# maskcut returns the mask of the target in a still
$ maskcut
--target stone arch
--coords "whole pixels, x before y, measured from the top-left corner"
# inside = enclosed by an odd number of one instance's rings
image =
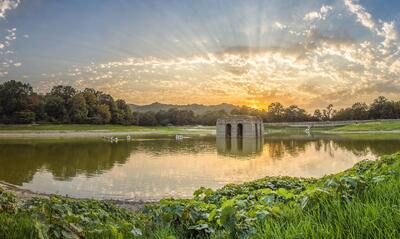
[[[226,137],[231,137],[232,133],[232,125],[228,123],[228,124],[225,125],[225,133]]]
[[[255,125],[255,136],[258,137],[259,135],[258,124],[257,123],[253,124]]]
[[[237,137],[242,138],[243,136],[243,125],[244,124],[240,123],[238,124],[237,125]]]

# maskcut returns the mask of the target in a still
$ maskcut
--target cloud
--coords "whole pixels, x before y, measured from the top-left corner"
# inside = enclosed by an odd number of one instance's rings
[[[384,38],[383,45],[387,47],[391,44],[390,43],[397,40],[397,31],[396,31],[394,22],[393,21],[389,23],[385,22],[383,22],[382,30],[379,35],[383,36]]]
[[[7,10],[8,11],[17,8],[20,2],[19,0],[0,0],[0,18],[5,18]]]
[[[325,20],[329,12],[333,10],[333,7],[325,5],[323,5],[320,9],[319,11],[313,11],[306,14],[303,19],[307,21],[312,21],[317,19],[320,20]]]
[[[283,17],[270,20],[265,29],[280,29],[268,32],[265,45],[262,39],[253,45],[250,33],[246,32],[246,41],[235,44],[229,44],[193,53],[189,51],[183,55],[171,54],[167,56],[128,57],[115,60],[94,63],[83,66],[75,66],[63,74],[47,72],[43,77],[42,86],[57,84],[72,84],[79,88],[91,87],[105,91],[134,103],[148,103],[156,101],[165,101],[173,103],[195,103],[214,104],[220,102],[239,104],[267,104],[278,100],[286,105],[296,104],[309,109],[323,107],[332,102],[337,107],[346,106],[357,101],[369,102],[378,95],[385,95],[389,97],[397,97],[400,90],[400,55],[398,34],[396,30],[396,22],[375,21],[370,13],[356,1],[341,0],[342,6],[322,6],[316,11],[302,9],[300,14],[293,14],[296,18],[291,20]],[[329,16],[329,23],[315,20],[326,20]],[[330,17],[334,10],[337,17]],[[206,37],[199,37],[205,41]]]
[[[356,15],[357,19],[357,21],[361,23],[364,26],[371,30],[376,30],[376,25],[372,18],[371,14],[366,11],[365,8],[358,4],[353,0],[344,0],[344,2],[347,7],[349,11]]]
[[[13,28],[9,29],[5,29],[4,31],[6,34],[3,41],[1,42],[0,43],[0,77],[4,77],[8,75],[10,67],[20,67],[22,64],[19,62],[13,62],[15,61],[14,52],[12,48],[12,43],[17,39],[17,35],[16,34],[17,30],[16,28]]]
[[[280,22],[276,21],[274,25],[275,25],[275,27],[281,30],[285,29],[288,27]]]
[[[387,48],[389,48],[392,42],[397,40],[397,33],[394,21],[390,22],[386,22],[381,20],[377,23],[373,20],[371,14],[367,12],[365,8],[358,4],[353,0],[344,0],[347,7],[349,11],[357,16],[357,21],[361,23],[365,27],[369,29],[372,32],[379,36],[383,37],[382,45]]]

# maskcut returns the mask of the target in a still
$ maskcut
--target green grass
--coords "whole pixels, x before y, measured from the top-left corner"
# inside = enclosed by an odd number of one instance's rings
[[[53,197],[49,199],[37,198],[22,202],[12,194],[0,191],[0,238],[167,238],[171,239],[176,238],[400,238],[400,153],[392,155],[384,156],[375,161],[362,161],[350,169],[337,174],[326,176],[320,179],[283,177],[268,177],[239,185],[230,184],[216,191],[204,188],[197,190],[192,199],[165,199],[156,204],[149,205],[139,212],[129,212],[107,203],[93,200],[82,200]]]
[[[164,126],[156,126],[152,127],[136,126],[112,125],[102,125],[80,124],[41,124],[39,125],[0,125],[0,132],[3,131],[20,132],[27,131],[31,132],[42,131],[48,131],[71,132],[71,131],[78,132],[98,131],[111,132],[127,132],[166,133],[176,134],[177,133],[184,133],[188,134],[193,133],[209,133],[216,129],[215,127],[175,126],[168,127]]]
[[[102,125],[80,124],[42,124],[38,125],[1,125],[0,130],[13,131],[25,130],[34,131],[41,131],[45,130],[56,131],[91,131],[95,130],[114,131],[122,132],[131,131],[155,131],[153,130],[171,131],[176,130],[176,127],[150,127],[134,126],[112,125]]]
[[[299,208],[287,210],[284,217],[274,219],[270,218],[259,224],[258,233],[252,238],[399,238],[400,234],[400,209],[399,201],[400,183],[398,183],[399,178],[397,176],[394,180],[384,184],[373,185],[364,193],[355,198],[350,202],[344,202],[339,198],[328,199],[324,198],[319,201],[312,209],[306,210],[302,210]]]
[[[374,122],[371,122],[355,124],[352,124],[336,128],[331,131],[345,132],[360,131],[360,132],[365,131],[391,131],[400,130],[400,121],[378,121]]]
[[[302,135],[306,134],[305,129],[307,128],[303,126],[292,126],[272,125],[271,125],[267,123],[265,124],[264,125],[264,132],[271,135]],[[311,133],[318,134],[329,132],[330,130],[335,129],[335,127],[327,126],[323,126],[319,127],[315,127],[311,129]]]

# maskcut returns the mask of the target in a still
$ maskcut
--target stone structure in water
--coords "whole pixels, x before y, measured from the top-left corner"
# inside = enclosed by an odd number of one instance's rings
[[[216,125],[216,134],[218,138],[255,138],[262,137],[264,132],[263,122],[261,118],[254,116],[236,115],[238,116],[228,116],[224,118],[218,119]]]
[[[228,138],[218,137],[216,140],[217,149],[217,153],[221,155],[235,157],[260,155],[262,154],[264,141],[263,142],[263,137],[259,137],[237,138]]]

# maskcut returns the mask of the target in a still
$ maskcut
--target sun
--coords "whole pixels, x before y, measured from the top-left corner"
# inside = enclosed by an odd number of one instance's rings
[[[248,107],[258,110],[265,110],[268,104],[263,103],[259,102],[255,102],[255,101],[253,102],[249,102],[251,103],[247,104]]]

